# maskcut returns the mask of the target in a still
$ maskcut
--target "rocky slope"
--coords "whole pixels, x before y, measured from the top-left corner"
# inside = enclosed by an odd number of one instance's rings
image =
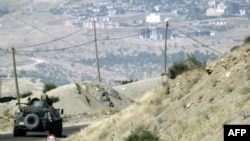
[[[195,70],[186,72],[180,75],[175,80],[168,80],[170,93],[166,94],[166,84],[145,93],[146,94],[141,99],[122,111],[109,118],[93,124],[79,133],[73,135],[64,140],[80,140],[85,139],[86,141],[93,140],[97,140],[116,141],[123,140],[139,128],[143,128],[158,136],[160,140],[197,141],[199,140],[204,141],[223,141],[223,124],[248,124],[250,119],[244,115],[249,112],[250,94],[250,45],[246,44],[234,49],[217,58],[214,59],[207,63],[207,69],[211,69],[209,74],[204,70]]]
[[[58,87],[57,88],[47,92],[49,97],[59,97],[59,102],[54,103],[54,107],[64,109],[64,113],[63,117],[64,121],[64,126],[69,126],[77,124],[87,124],[98,121],[98,120],[105,119],[118,112],[126,107],[130,105],[140,96],[146,91],[160,85],[160,77],[155,77],[157,78],[153,78],[142,80],[129,84],[117,86],[113,88],[103,83],[87,81],[83,82],[79,82],[74,84],[70,84]],[[3,113],[0,117],[0,134],[2,133],[11,132],[12,128],[13,116],[14,111],[18,108],[16,107],[17,100],[15,99],[16,95],[15,83],[14,79],[8,79],[2,81],[2,94],[0,104],[0,113]],[[31,78],[18,78],[19,86],[19,90],[21,94],[29,91],[33,93],[30,98],[38,97],[39,99],[42,94],[43,84],[39,80]],[[26,103],[28,97],[21,99],[21,103]],[[156,81],[152,86],[150,83],[143,83],[143,81],[148,82]],[[134,89],[134,87],[140,87],[137,92]],[[10,98],[14,97],[14,99]]]

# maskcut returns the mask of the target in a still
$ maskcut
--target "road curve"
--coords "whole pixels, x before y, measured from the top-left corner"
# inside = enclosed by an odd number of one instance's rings
[[[45,141],[48,134],[48,132],[29,132],[28,131],[27,136],[23,137],[13,137],[12,133],[4,134],[0,134],[0,141]],[[89,125],[80,125],[78,126],[65,127],[64,126],[62,135],[61,137],[57,137],[58,141],[59,140],[62,138],[66,138],[73,133],[80,131],[80,130],[85,128],[85,127]]]

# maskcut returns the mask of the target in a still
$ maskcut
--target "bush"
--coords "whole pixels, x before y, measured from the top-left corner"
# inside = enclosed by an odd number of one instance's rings
[[[169,71],[169,76],[171,79],[175,79],[178,75],[188,70],[189,70],[189,68],[187,64],[183,61],[179,61],[181,62],[174,62],[172,66],[170,67],[168,71]]]
[[[241,91],[242,96],[243,95],[250,94],[250,87],[243,87]]]
[[[205,67],[205,64],[204,64],[196,59],[196,57],[192,54],[187,54],[187,60],[186,60],[188,64],[190,69],[195,69]]]
[[[33,94],[32,93],[31,91],[26,91],[28,92],[24,92],[23,95],[22,93],[20,97],[23,98],[27,97]]]
[[[7,117],[10,115],[10,111],[11,110],[7,109],[3,111],[3,115]]]
[[[245,38],[244,43],[246,44],[250,43],[250,36],[249,36]]]
[[[138,128],[129,136],[127,136],[129,137],[124,140],[128,141],[159,141],[159,137],[156,135],[144,129],[141,129],[144,127],[140,127]]]
[[[169,93],[170,95],[170,84],[167,82],[163,82],[162,86],[163,85],[165,89],[165,92],[164,93],[168,95]]]
[[[194,55],[192,54],[187,54],[187,59],[183,61],[176,62],[175,61],[169,69],[168,72],[168,74],[171,79],[175,79],[179,74],[181,74],[186,71],[196,69],[204,68],[205,66],[205,64],[197,60],[196,59]]]
[[[44,84],[43,91],[43,93],[45,93],[53,89],[57,88],[57,86],[55,84],[51,83],[46,83],[48,84]]]
[[[60,100],[59,97],[53,96],[49,97],[49,99],[53,102],[51,103],[55,103],[59,101]]]

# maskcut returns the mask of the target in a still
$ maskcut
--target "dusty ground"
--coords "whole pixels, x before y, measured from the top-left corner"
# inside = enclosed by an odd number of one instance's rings
[[[139,80],[133,83],[123,84],[125,85],[116,86],[113,88],[109,86],[102,83],[94,82],[81,82],[77,83],[80,87],[80,92],[76,84],[70,84],[62,86],[48,92],[47,91],[48,96],[52,96],[59,97],[59,102],[54,103],[54,107],[64,109],[64,113],[63,117],[64,121],[64,126],[69,126],[81,124],[86,124],[95,122],[104,119],[108,118],[112,115],[118,112],[128,106],[135,101],[142,97],[145,92],[161,84],[162,78],[160,77],[154,77],[149,79]],[[13,100],[5,103],[0,103],[0,112],[5,114],[2,115],[4,116],[0,116],[0,122],[5,124],[2,124],[0,130],[0,134],[2,133],[11,132],[12,128],[12,123],[14,110],[18,107],[15,105],[18,101]],[[29,97],[40,97],[42,93],[43,85],[40,81],[28,78],[18,78],[20,92],[21,94],[30,90],[33,94]],[[16,93],[14,79],[3,80],[2,93],[3,91],[2,97],[11,96],[15,96]],[[102,92],[107,92],[110,101],[106,100],[101,96]],[[21,99],[21,103],[25,103],[29,100],[26,98]],[[111,100],[114,106],[112,108],[109,104]],[[89,104],[86,100],[86,97],[90,100]],[[139,87],[141,89],[135,89]]]
[[[127,108],[107,119],[92,124],[78,133],[71,136],[64,140],[77,140],[82,141],[84,136],[89,138],[85,141],[91,140],[122,141],[138,128],[141,127],[157,136],[163,141],[167,140],[180,141],[194,141],[198,140],[207,141],[223,141],[223,124],[249,124],[250,118],[245,116],[245,114],[250,112],[249,104],[250,102],[250,64],[249,66],[250,45],[248,44],[227,53],[207,63],[207,67],[213,70],[211,74],[207,74],[205,69],[188,71],[180,75],[173,80],[168,80],[170,93],[166,94],[166,86],[164,87],[160,86],[150,91],[146,92],[144,96]]]

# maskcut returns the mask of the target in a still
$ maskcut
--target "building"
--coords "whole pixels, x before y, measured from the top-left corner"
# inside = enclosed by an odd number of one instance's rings
[[[83,21],[82,26],[84,28],[90,29],[94,27],[93,24],[94,20],[96,22],[95,25],[97,29],[111,29],[120,28],[120,27],[119,23],[110,21],[109,18],[110,17],[93,17],[89,18],[87,19],[89,20]]]
[[[139,35],[138,38],[143,39],[159,40],[164,40],[166,37],[166,29],[161,27],[146,27],[148,28],[143,28],[138,31]],[[172,32],[172,31],[170,28],[168,31],[168,37],[170,37],[170,36]]]
[[[206,9],[206,16],[220,16],[224,14],[227,7],[226,6],[223,2],[221,2],[217,4],[215,2],[210,4],[210,8]]]
[[[146,22],[149,23],[157,23],[161,22],[161,18],[159,14],[152,13],[146,16]]]

